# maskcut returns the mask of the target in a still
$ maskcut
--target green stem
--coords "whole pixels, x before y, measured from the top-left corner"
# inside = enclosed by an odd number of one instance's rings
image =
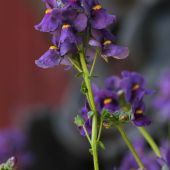
[[[123,127],[121,126],[117,126],[118,129],[120,133],[126,144],[131,152],[137,163],[139,167],[143,170],[144,168],[144,166],[142,162],[136,152],[134,148],[130,142],[125,132]]]
[[[97,141],[99,142],[100,140],[102,130],[103,122],[103,117],[101,117],[99,129]]]
[[[98,49],[96,49],[96,52],[92,65],[90,72],[90,76],[92,76],[94,70],[94,66],[95,66],[98,54]]]
[[[87,138],[91,146],[91,140],[87,131],[86,127],[84,125],[83,128],[85,132]]]
[[[70,62],[74,67],[77,71],[81,73],[82,71],[80,67],[70,58],[68,58]]]
[[[138,129],[148,143],[154,152],[158,157],[161,157],[160,149],[159,148],[151,136],[146,130],[144,127],[138,127]]]
[[[81,49],[80,54],[80,60],[82,67],[83,72],[83,76],[88,92],[87,91],[88,95],[88,96],[91,108],[94,113],[92,120],[92,133],[91,142],[93,155],[94,169],[95,170],[99,170],[98,158],[97,145],[97,114],[92,91],[90,77],[88,69],[86,63],[84,55]]]

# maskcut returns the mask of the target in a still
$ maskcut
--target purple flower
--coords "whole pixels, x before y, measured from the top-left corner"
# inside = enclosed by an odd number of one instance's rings
[[[33,162],[33,155],[27,149],[27,141],[26,136],[19,131],[17,130],[8,130],[10,129],[6,130],[0,131],[0,164],[4,162],[10,158],[11,157],[15,157],[17,160],[17,166],[22,169],[24,169],[28,166],[30,166]]]
[[[113,91],[118,91],[120,87],[120,78],[116,76],[110,76],[112,77],[108,77],[105,81],[105,85],[106,89]]]
[[[164,166],[165,165],[169,167],[170,169],[170,142],[167,140],[163,140],[165,141],[162,141],[160,149],[161,151],[161,156],[163,157],[159,158],[158,157],[158,161],[161,166]]]
[[[56,9],[48,8],[45,12],[45,14],[42,20],[39,24],[35,26],[35,29],[42,32],[52,32],[56,30],[61,24],[62,23],[61,16],[62,18],[62,13],[61,9]]]
[[[99,47],[101,49],[101,53],[102,57],[107,59],[107,57],[112,57],[118,59],[122,59],[126,58],[129,54],[129,51],[127,47],[122,47],[115,44],[114,43],[114,38],[112,34],[107,30],[104,29],[100,30],[92,29],[92,37],[89,43],[92,46]]]
[[[132,108],[133,116],[132,120],[136,126],[146,126],[150,125],[151,121],[147,118],[148,117],[144,115],[145,107],[144,103],[143,102],[143,101],[138,102],[137,100],[133,105]]]
[[[121,108],[119,106],[118,98],[117,94],[108,90],[102,89],[101,89],[97,91],[94,98],[95,98],[95,101],[97,109],[98,112],[101,113],[103,109],[106,109],[112,112],[113,113]]]
[[[156,157],[155,157],[151,154],[149,152],[149,154],[143,151],[146,151],[145,144],[142,139],[136,139],[134,143],[133,141],[133,145],[141,160],[147,170],[160,170],[160,167],[158,163],[157,162]],[[130,169],[136,170],[140,170],[138,169],[139,167],[136,162],[134,158],[130,152],[128,152],[124,157],[121,163],[121,167],[120,165],[119,170],[132,170]]]
[[[55,46],[51,46],[48,51],[43,54],[39,59],[35,61],[36,65],[42,68],[51,68],[55,66],[60,64],[68,66],[70,66],[70,64],[67,58],[68,57],[61,57],[60,53],[57,47]]]
[[[110,25],[111,24],[116,21],[116,17],[113,15],[108,14],[106,10],[101,6],[97,0],[83,0],[83,4],[85,9],[89,16],[90,21],[92,28],[99,29],[103,29]]]
[[[142,100],[145,94],[152,94],[152,91],[145,88],[146,84],[145,80],[141,74],[134,72],[123,71],[122,74],[122,79],[120,83],[120,88],[122,88],[124,90],[126,99],[129,103],[133,104],[134,102],[138,102]]]

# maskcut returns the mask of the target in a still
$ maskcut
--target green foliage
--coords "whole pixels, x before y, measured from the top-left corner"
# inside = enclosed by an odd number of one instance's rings
[[[84,121],[83,118],[81,118],[78,114],[74,119],[74,123],[79,127],[84,125]]]
[[[94,114],[94,112],[92,111],[90,111],[86,114],[88,114],[88,118],[91,118]]]

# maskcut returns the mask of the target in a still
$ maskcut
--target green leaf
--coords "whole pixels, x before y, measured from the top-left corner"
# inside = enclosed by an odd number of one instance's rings
[[[111,115],[109,111],[105,109],[103,109],[102,112],[102,118],[106,119],[110,117],[110,115]]]
[[[84,95],[85,94],[89,91],[88,90],[86,86],[85,82],[83,82],[81,86],[81,91]]]
[[[92,111],[90,111],[86,114],[88,114],[88,118],[91,118],[94,114],[94,112]]]
[[[103,142],[100,141],[99,140],[98,145],[102,150],[105,150],[105,144],[104,146]]]
[[[79,127],[84,125],[84,121],[83,118],[81,118],[78,114],[74,119],[74,123]]]

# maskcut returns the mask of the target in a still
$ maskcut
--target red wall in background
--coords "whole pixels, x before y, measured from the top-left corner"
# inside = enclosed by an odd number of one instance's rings
[[[4,1],[1,3],[0,18],[0,59],[1,57],[0,67],[0,128],[9,125],[11,118],[15,111],[21,108],[28,107],[38,104],[44,104],[55,105],[60,104],[63,95],[69,81],[69,77],[68,72],[66,72],[61,68],[52,69],[48,70],[43,70],[35,66],[34,61],[37,58],[49,47],[44,37],[43,36],[45,35],[34,30],[33,25],[38,21],[34,14],[37,13],[30,9],[31,5],[27,6],[25,1],[21,0],[15,1]]]

